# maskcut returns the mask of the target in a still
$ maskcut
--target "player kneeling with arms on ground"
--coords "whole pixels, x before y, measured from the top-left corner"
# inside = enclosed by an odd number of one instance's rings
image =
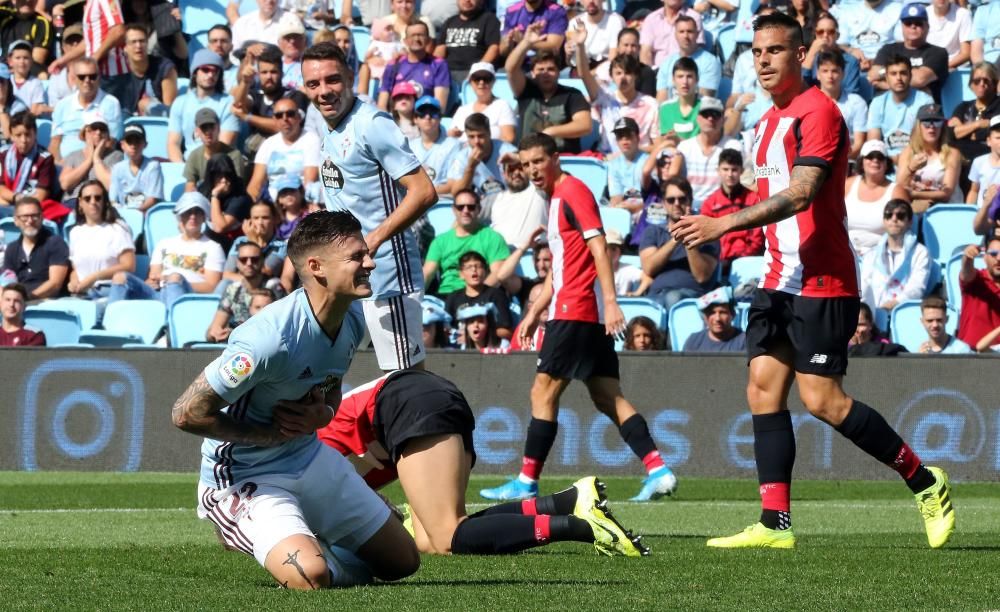
[[[213,523],[225,547],[254,556],[283,587],[305,589],[364,584],[374,579],[397,580],[413,574],[419,568],[419,553],[403,526],[342,455],[320,443],[315,432],[329,423],[341,398],[341,381],[365,332],[364,314],[354,301],[372,295],[369,277],[375,266],[357,220],[351,213],[320,211],[302,219],[288,241],[287,251],[303,287],[269,306],[231,332],[226,350],[201,373],[174,405],[172,415],[175,426],[204,437],[197,515]]]
[[[566,490],[548,496],[498,505],[467,516],[464,496],[475,459],[473,444],[474,417],[465,397],[452,382],[426,371],[408,370],[391,373],[346,393],[333,421],[318,432],[321,440],[350,459],[369,485],[376,489],[398,478],[411,507],[412,530],[418,549],[425,553],[483,555],[514,553],[561,540],[593,543],[599,552],[610,555],[642,556],[650,553],[638,537],[625,530],[608,510],[604,484],[594,477],[583,478]]]

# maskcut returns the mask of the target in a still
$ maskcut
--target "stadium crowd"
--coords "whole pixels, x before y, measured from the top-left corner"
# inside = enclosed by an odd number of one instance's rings
[[[756,79],[749,43],[752,16],[777,10],[795,17],[805,30],[807,79],[836,102],[844,116],[854,175],[845,178],[847,225],[858,259],[864,304],[852,352],[887,356],[906,350],[905,330],[913,351],[948,354],[1000,350],[1000,73],[1000,5],[934,0],[929,4],[876,0],[741,2],[737,0],[580,1],[371,0],[337,3],[258,0],[206,8],[143,0],[70,0],[64,3],[16,0],[0,6],[0,229],[4,231],[0,346],[45,344],[45,313],[93,308],[91,326],[122,332],[117,341],[153,344],[157,338],[135,339],[121,317],[144,317],[116,303],[155,299],[166,306],[165,322],[195,330],[191,342],[219,343],[257,310],[299,286],[284,243],[302,217],[324,208],[321,146],[327,124],[305,96],[300,59],[308,44],[329,40],[341,47],[355,71],[355,91],[391,115],[433,182],[441,201],[414,225],[423,257],[425,346],[491,352],[539,349],[545,326],[523,347],[516,328],[551,269],[545,230],[552,202],[528,179],[513,144],[538,131],[555,137],[565,170],[583,180],[600,203],[618,296],[629,321],[622,350],[743,351],[742,316],[766,253],[761,229],[728,234],[718,243],[689,249],[672,238],[667,225],[689,213],[721,216],[756,204],[753,128],[771,104]],[[200,314],[172,307],[195,294],[212,307]],[[916,341],[903,319],[923,325]]]

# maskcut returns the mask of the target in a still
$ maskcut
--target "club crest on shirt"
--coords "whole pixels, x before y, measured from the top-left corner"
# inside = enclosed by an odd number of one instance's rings
[[[345,135],[342,140],[340,144],[341,152],[341,158],[346,158],[352,144],[350,137],[351,136]]]
[[[253,362],[251,356],[246,353],[238,353],[222,364],[220,368],[220,374],[224,385],[229,388],[234,388],[238,385],[250,375],[253,369]]]
[[[320,172],[322,183],[326,188],[339,190],[344,187],[344,179],[341,171],[328,157],[323,163]]]

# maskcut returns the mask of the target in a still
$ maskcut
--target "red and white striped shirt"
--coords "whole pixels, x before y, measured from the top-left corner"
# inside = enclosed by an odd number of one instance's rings
[[[106,38],[108,33],[114,26],[125,24],[119,0],[87,0],[84,10],[83,23],[85,50],[87,57],[95,57],[96,53]],[[110,77],[129,72],[124,51],[122,44],[110,49],[103,59],[98,61],[98,66],[100,73],[103,77]]]
[[[550,305],[549,320],[570,320],[596,323],[600,322],[600,314],[595,288],[597,277],[596,266],[586,242],[590,238],[604,233],[598,205],[588,187],[578,179],[564,172],[562,180],[555,187],[550,204],[547,236],[552,256],[552,266],[551,270],[553,295]]]
[[[786,108],[773,107],[765,113],[756,127],[753,151],[755,177],[761,202],[788,187],[793,166],[817,166],[827,169],[827,176],[809,208],[791,217],[765,227],[765,271],[759,287],[807,297],[859,297],[856,257],[848,237],[844,187],[847,171],[849,140],[846,124],[835,102],[814,86],[795,97]]]

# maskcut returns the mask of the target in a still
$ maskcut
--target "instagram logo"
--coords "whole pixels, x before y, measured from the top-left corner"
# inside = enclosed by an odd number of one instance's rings
[[[123,361],[102,358],[94,359],[60,358],[43,362],[27,379],[21,394],[22,401],[21,456],[22,469],[29,471],[52,469],[84,469],[126,471],[137,471],[140,465],[143,445],[144,395],[143,379],[133,366]]]

